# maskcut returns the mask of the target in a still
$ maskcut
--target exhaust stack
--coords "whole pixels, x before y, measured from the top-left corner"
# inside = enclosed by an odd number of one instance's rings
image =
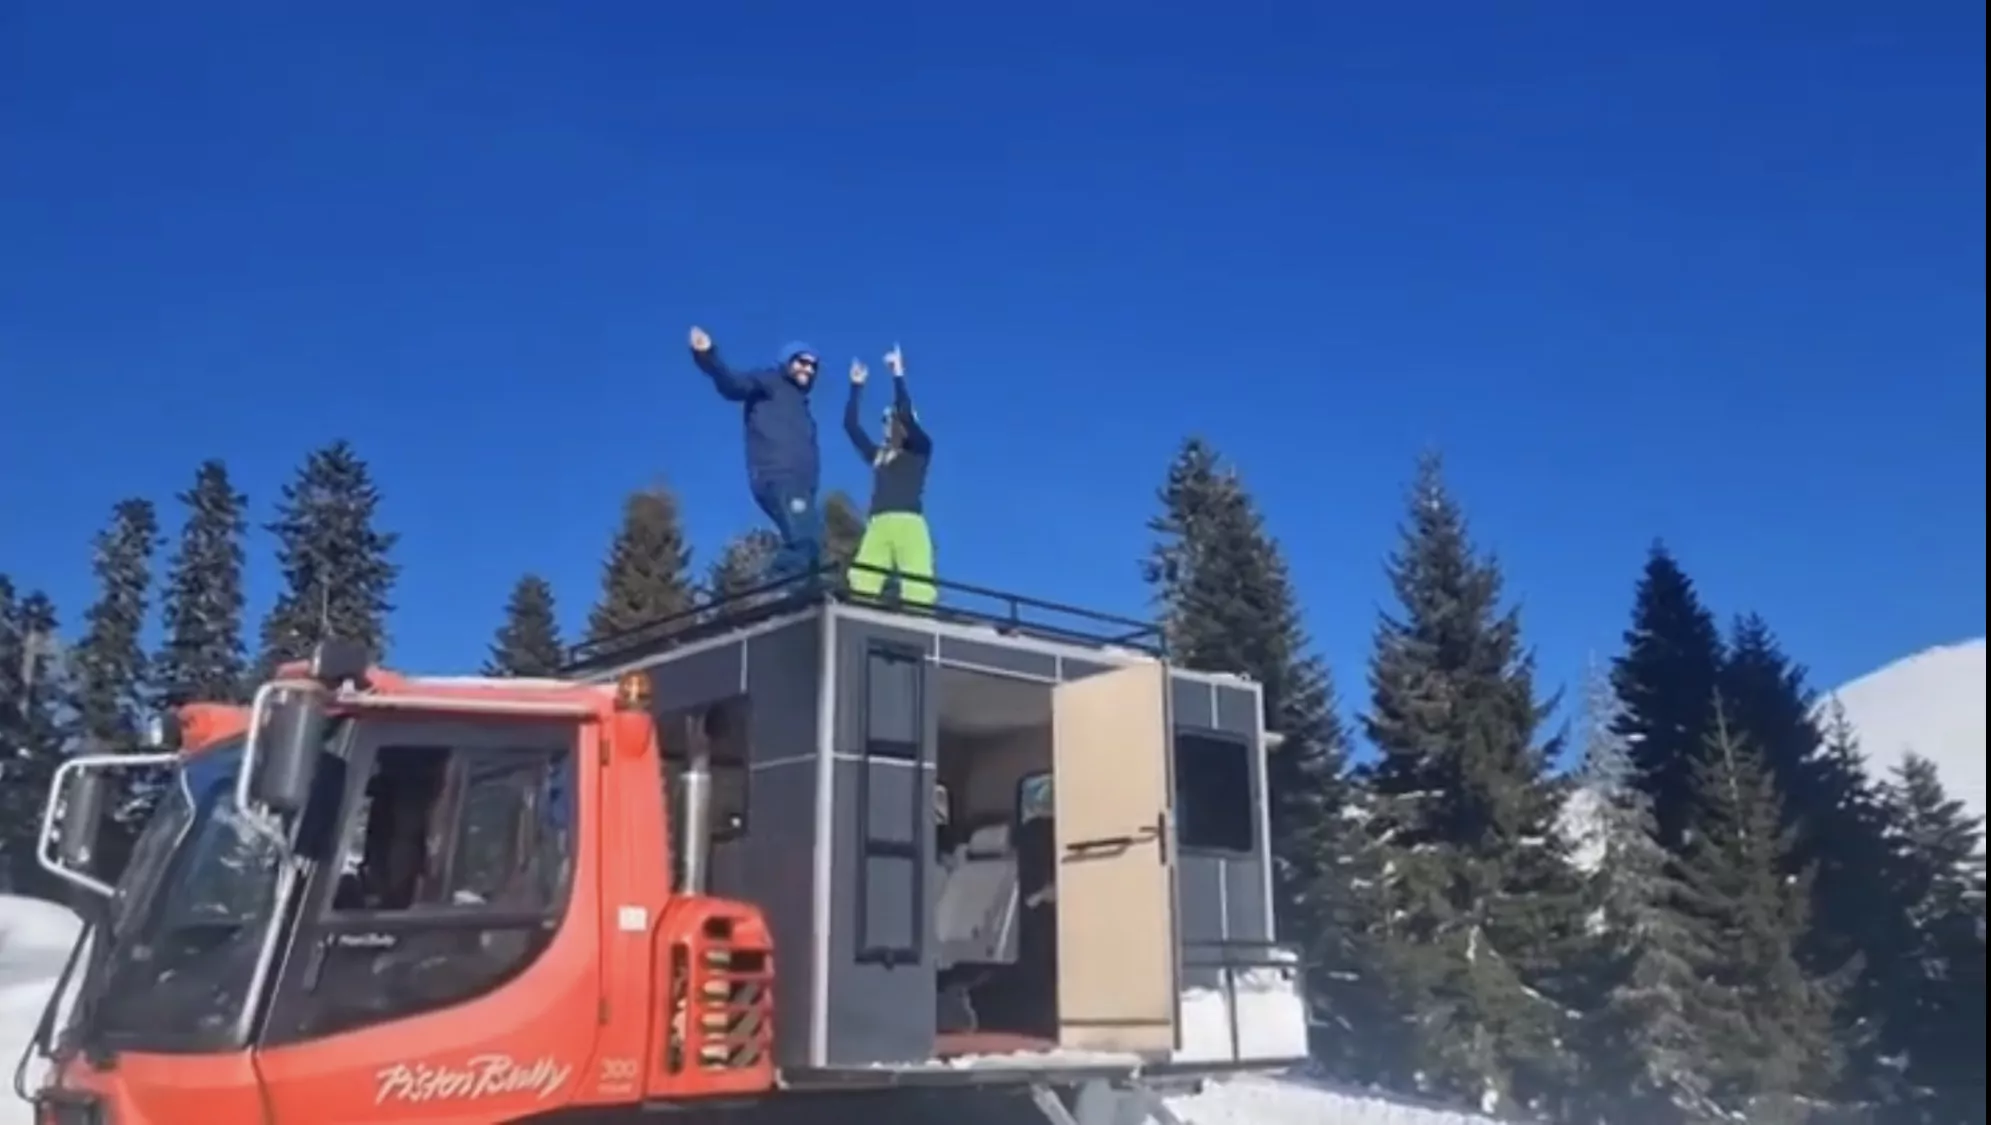
[[[684,835],[684,892],[701,896],[707,891],[711,833],[711,780],[712,743],[715,737],[723,737],[722,718],[717,707],[704,711],[687,733],[689,741],[687,766],[682,778]]]

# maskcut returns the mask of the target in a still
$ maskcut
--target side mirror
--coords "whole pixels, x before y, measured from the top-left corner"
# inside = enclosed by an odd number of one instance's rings
[[[250,795],[259,803],[280,814],[295,814],[307,805],[327,721],[321,694],[300,688],[274,691],[259,725],[255,750],[256,774],[251,780]]]
[[[91,869],[104,813],[108,800],[108,777],[103,769],[82,768],[76,775],[69,787],[59,825],[58,857],[61,864],[72,871],[87,872]]]

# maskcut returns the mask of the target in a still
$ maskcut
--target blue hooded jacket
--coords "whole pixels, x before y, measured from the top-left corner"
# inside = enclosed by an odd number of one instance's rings
[[[789,361],[799,354],[819,354],[806,343],[792,342],[783,348],[774,367],[741,373],[730,370],[714,347],[692,355],[696,364],[713,382],[721,397],[743,404],[746,457],[750,484],[757,493],[768,487],[813,496],[818,490],[820,469],[817,430],[808,399],[814,380],[807,386],[799,385],[788,374]]]

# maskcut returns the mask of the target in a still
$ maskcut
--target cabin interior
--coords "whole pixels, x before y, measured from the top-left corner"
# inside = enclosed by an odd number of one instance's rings
[[[1047,683],[952,667],[938,669],[934,807],[935,847],[933,910],[937,996],[936,1030],[943,1040],[999,1034],[1053,1043],[1057,1036],[1057,908],[1052,762],[1052,688]]]

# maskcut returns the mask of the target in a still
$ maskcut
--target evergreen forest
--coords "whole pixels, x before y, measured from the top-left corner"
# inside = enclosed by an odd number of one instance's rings
[[[1585,1123],[1985,1121],[1985,914],[1981,824],[1944,790],[1932,764],[1911,754],[1893,776],[1873,777],[1853,731],[1762,617],[1705,603],[1684,559],[1655,542],[1639,570],[1626,569],[1622,643],[1573,685],[1543,682],[1515,596],[1431,454],[1408,468],[1397,542],[1376,545],[1394,593],[1376,615],[1366,668],[1329,668],[1317,653],[1282,547],[1241,475],[1207,442],[1187,439],[1159,475],[1145,558],[1096,563],[1140,576],[1179,664],[1248,674],[1264,686],[1268,727],[1284,736],[1267,774],[1282,940],[1303,949],[1319,1069],[1332,1078],[1519,1120]],[[251,498],[221,460],[197,465],[176,496],[118,501],[84,553],[96,583],[89,604],[65,605],[0,575],[0,890],[62,899],[32,854],[49,778],[65,755],[137,750],[149,715],[191,701],[246,701],[257,679],[327,635],[358,639],[391,664],[400,531],[380,526],[381,481],[348,442],[311,451],[276,495]],[[560,591],[544,576],[524,573],[456,670],[508,677],[553,675],[568,647],[750,588],[774,544],[764,530],[693,550],[677,495],[661,484],[632,491],[602,538],[598,588]],[[250,550],[272,549],[281,591],[256,622],[244,594]],[[846,495],[826,501],[828,552],[848,561],[863,517]],[[116,824],[141,824],[160,784],[140,779],[118,794]],[[581,636],[562,635],[567,599],[586,599]]]

